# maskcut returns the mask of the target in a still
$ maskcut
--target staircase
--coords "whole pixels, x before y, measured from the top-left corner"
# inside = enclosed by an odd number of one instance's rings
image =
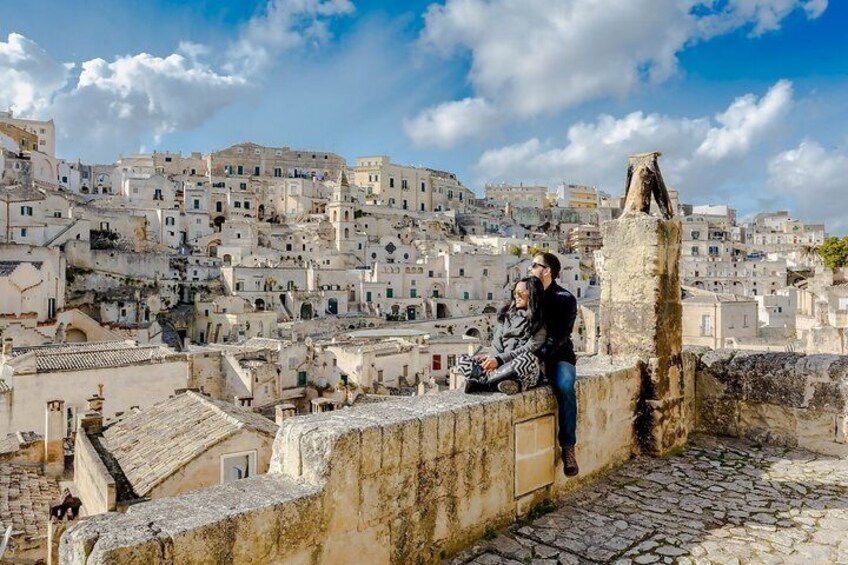
[[[68,232],[78,224],[80,220],[78,219],[73,222],[64,228],[58,233],[54,236],[50,238],[41,245],[44,247],[50,247],[60,238]]]

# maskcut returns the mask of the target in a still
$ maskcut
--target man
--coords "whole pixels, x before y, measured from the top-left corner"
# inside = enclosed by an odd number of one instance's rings
[[[576,300],[574,296],[555,282],[561,270],[561,263],[554,254],[545,252],[536,255],[529,270],[530,274],[540,279],[545,289],[541,301],[541,308],[547,332],[546,341],[536,353],[545,364],[545,373],[557,400],[559,428],[558,440],[562,449],[563,466],[565,475],[570,477],[579,474],[579,469],[575,454],[577,408],[575,388],[576,372],[575,367],[576,359],[571,338],[577,312]]]

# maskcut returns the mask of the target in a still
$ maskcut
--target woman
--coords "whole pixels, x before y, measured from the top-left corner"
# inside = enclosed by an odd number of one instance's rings
[[[541,366],[535,352],[545,341],[546,333],[539,306],[539,301],[544,289],[538,278],[530,276],[520,280],[513,285],[511,301],[502,308],[497,317],[498,322],[492,343],[492,351],[489,355],[461,356],[458,363],[458,369],[465,378],[465,392],[472,392],[476,390],[497,390],[506,394],[515,394],[522,390],[527,390],[537,384]]]

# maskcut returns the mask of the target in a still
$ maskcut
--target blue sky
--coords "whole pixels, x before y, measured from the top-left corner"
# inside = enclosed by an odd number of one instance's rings
[[[57,119],[59,156],[103,163],[140,150],[208,151],[242,141],[337,151],[349,159],[368,154],[390,154],[395,161],[451,170],[478,193],[485,182],[587,183],[619,194],[627,153],[663,150],[662,166],[667,179],[689,203],[728,202],[745,215],[761,209],[787,208],[804,220],[825,222],[833,233],[848,232],[848,213],[834,204],[848,197],[848,154],[845,124],[848,116],[847,3],[822,0],[467,0],[380,2],[373,0],[276,0],[181,2],[158,0],[132,3],[113,0],[79,3],[41,1],[37,10],[4,9],[0,27],[0,106],[14,108],[17,114]]]

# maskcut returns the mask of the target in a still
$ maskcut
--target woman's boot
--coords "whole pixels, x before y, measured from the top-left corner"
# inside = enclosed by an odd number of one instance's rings
[[[513,395],[521,392],[521,387],[518,374],[513,368],[512,363],[508,363],[498,368],[493,370],[487,374],[487,378],[486,383],[490,388],[495,389],[504,394]]]

